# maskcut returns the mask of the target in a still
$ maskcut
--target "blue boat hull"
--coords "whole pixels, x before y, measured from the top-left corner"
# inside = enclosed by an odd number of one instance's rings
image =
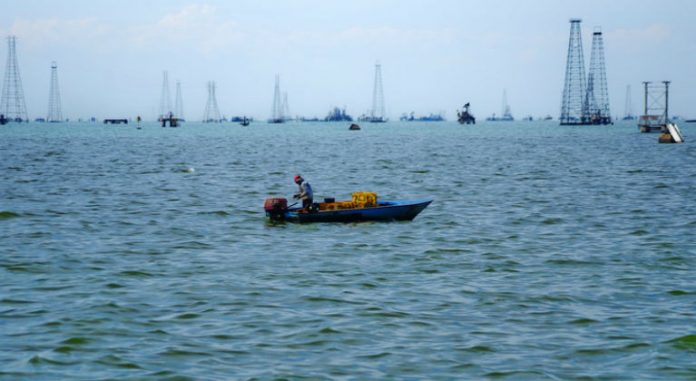
[[[415,201],[383,201],[379,202],[377,207],[354,209],[350,209],[326,211],[304,212],[297,208],[287,210],[284,215],[284,221],[305,223],[306,222],[349,222],[372,221],[405,221],[412,220],[433,201],[431,200],[419,200]]]

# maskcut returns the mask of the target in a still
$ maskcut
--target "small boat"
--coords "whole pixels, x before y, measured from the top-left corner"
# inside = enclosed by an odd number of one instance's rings
[[[461,124],[475,124],[476,122],[475,117],[469,112],[470,104],[468,101],[464,106],[464,110],[465,111],[461,112],[457,109],[458,122]]]
[[[331,204],[342,204],[351,202],[330,202],[320,203],[308,211],[301,208],[287,208],[287,200],[283,198],[268,198],[265,203],[264,208],[268,217],[273,221],[281,221],[305,223],[310,222],[352,222],[375,221],[411,221],[433,201],[431,200],[414,200],[382,201],[376,202],[374,206],[329,209],[325,208]]]
[[[240,122],[240,125],[244,126],[248,126],[250,124],[250,120],[248,118],[244,117],[243,118]]]

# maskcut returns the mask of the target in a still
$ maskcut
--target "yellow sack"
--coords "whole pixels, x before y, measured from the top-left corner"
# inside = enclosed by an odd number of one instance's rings
[[[374,192],[352,192],[352,201],[358,208],[375,207],[377,206],[377,194]]]

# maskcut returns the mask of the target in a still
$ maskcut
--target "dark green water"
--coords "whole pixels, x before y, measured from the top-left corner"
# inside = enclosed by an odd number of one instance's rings
[[[179,128],[59,124],[6,125],[0,128],[0,380],[118,380],[339,379],[671,380],[696,378],[696,150],[692,126],[681,125],[687,144],[659,145],[655,134],[640,134],[632,123],[605,127],[559,127],[556,123],[522,122],[460,126],[454,123],[364,125],[362,131],[350,132],[345,124],[253,125],[249,126],[188,124]],[[264,197],[295,193],[292,176],[301,172],[312,184],[318,197],[349,198],[352,191],[375,191],[382,199],[434,198],[434,202],[413,222],[303,225],[266,223],[262,208]]]

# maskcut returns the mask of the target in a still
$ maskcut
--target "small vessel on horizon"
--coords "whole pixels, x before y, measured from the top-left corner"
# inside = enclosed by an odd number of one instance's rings
[[[388,122],[388,119],[380,116],[371,116],[362,114],[358,119],[358,121],[364,122],[375,123],[384,123]]]
[[[502,112],[500,117],[496,116],[495,112],[491,117],[486,118],[486,121],[514,121],[514,118],[511,113],[510,108],[507,102],[506,90],[504,90],[503,93],[502,108]]]
[[[345,106],[343,109],[342,109],[338,107],[334,107],[328,114],[324,119],[324,121],[331,122],[343,121],[352,122],[353,118],[349,115],[347,114]]]
[[[406,121],[411,122],[415,121],[422,122],[437,122],[446,121],[442,114],[438,114],[430,113],[429,115],[416,117],[414,111],[409,114],[404,113],[400,118],[400,121]]]
[[[458,122],[461,124],[474,124],[477,122],[476,121],[475,117],[471,114],[469,109],[470,107],[470,103],[468,102],[463,106],[464,110],[465,111],[461,111],[457,110]]]

